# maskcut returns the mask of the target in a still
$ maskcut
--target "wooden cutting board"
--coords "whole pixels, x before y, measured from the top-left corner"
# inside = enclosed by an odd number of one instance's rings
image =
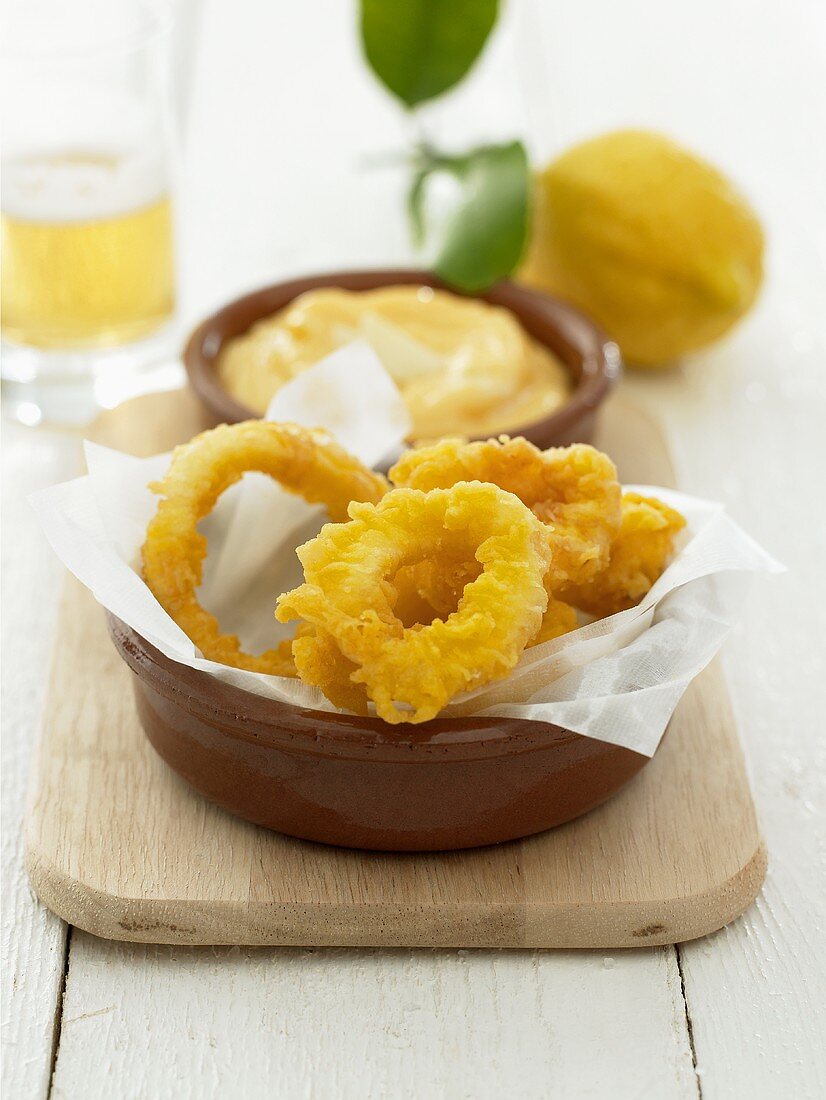
[[[72,578],[63,599],[28,826],[26,860],[34,889],[47,906],[70,923],[99,936],[134,941],[193,944],[619,948],[677,942],[713,932],[739,915],[755,898],[767,866],[724,682],[715,663],[690,686],[653,761],[611,801],[574,822],[523,841],[457,853],[402,855],[350,851],[294,840],[235,819],[194,792],[154,754],[136,718],[129,673],[108,639],[102,610]],[[98,441],[142,456],[165,450],[204,427],[203,414],[188,392],[142,396],[102,416],[92,435]],[[607,408],[597,443],[615,457],[624,481],[673,485],[673,469],[660,431],[639,410],[618,398]]]

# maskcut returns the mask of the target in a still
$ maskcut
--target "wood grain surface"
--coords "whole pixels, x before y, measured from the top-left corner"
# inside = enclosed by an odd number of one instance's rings
[[[196,794],[153,753],[136,718],[129,674],[108,639],[101,611],[79,583],[70,581],[64,596],[43,730],[43,744],[28,837],[28,868],[34,888],[49,907],[74,925],[107,938],[178,944],[277,944],[323,946],[628,947],[690,940],[726,925],[753,900],[765,873],[765,861],[724,683],[713,666],[690,687],[655,758],[641,774],[608,803],[575,822],[524,841],[466,852],[410,856],[354,852],[294,840],[235,819]],[[203,426],[202,414],[187,392],[142,397],[103,417],[94,436],[99,441],[147,454],[165,450]],[[669,483],[673,477],[665,447],[653,423],[628,403],[615,401],[606,413],[600,444],[616,457],[624,479]]]

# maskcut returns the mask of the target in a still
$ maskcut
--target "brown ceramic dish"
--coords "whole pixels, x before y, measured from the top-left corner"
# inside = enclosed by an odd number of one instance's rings
[[[523,435],[541,448],[592,440],[597,410],[620,375],[621,361],[618,347],[576,309],[559,300],[509,282],[502,282],[480,297],[512,311],[527,332],[553,352],[571,374],[573,389],[569,400],[552,415],[529,424],[512,426],[511,435]],[[328,273],[276,284],[237,299],[206,319],[191,335],[184,352],[184,362],[191,386],[219,422],[233,423],[260,415],[234,399],[220,383],[214,367],[224,342],[247,331],[255,322],[271,315],[308,290],[332,286],[353,290],[366,290],[398,284],[445,287],[434,275],[422,270],[401,269]]]
[[[256,696],[166,658],[123,622],[110,615],[108,625],[117,650],[133,672],[138,715],[150,742],[167,763],[202,794],[238,816],[292,836],[341,846],[396,851],[448,850],[490,844],[530,835],[575,818],[603,802],[641,769],[648,759],[630,750],[584,737],[556,726],[519,719],[496,718],[437,720],[415,727],[391,727],[378,719],[301,709]]]

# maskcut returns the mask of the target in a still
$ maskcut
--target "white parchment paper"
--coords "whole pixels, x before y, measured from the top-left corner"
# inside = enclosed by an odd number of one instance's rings
[[[639,606],[591,624],[562,637],[527,650],[509,678],[458,697],[442,715],[501,715],[549,722],[652,756],[686,686],[710,661],[737,620],[753,575],[783,569],[715,504],[655,486],[627,486],[662,499],[683,513],[689,523],[673,561]],[[206,660],[157,602],[140,577],[140,548],[158,500],[146,486],[166,472],[169,454],[139,459],[87,442],[88,475],[34,494],[31,501],[50,543],[64,563],[102,604],[168,657],[260,695],[319,710],[335,710],[318,690],[299,681],[238,670]],[[303,579],[294,548],[315,534],[326,518],[322,510],[288,494],[265,475],[250,474],[223,495],[213,514],[201,525],[210,547],[200,594],[203,605],[217,615],[224,630],[238,633],[246,649],[259,653],[293,630],[273,617],[276,596]],[[341,349],[281,389],[268,409],[268,418],[329,428],[346,448],[371,466],[400,449],[410,423],[401,395],[368,344],[358,343]]]

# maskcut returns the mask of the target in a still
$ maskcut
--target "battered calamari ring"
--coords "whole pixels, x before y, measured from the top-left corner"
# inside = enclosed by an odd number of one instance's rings
[[[673,553],[676,534],[685,527],[685,519],[677,511],[655,498],[647,498],[631,491],[622,496],[622,516],[620,529],[612,545],[607,568],[583,584],[563,586],[559,593],[562,598],[596,617],[604,617],[633,606],[645,595],[662,573],[668,558]]]
[[[478,576],[481,568],[477,560],[448,562],[441,559],[425,561],[405,567],[395,576],[394,585],[398,592],[398,602],[393,610],[406,626],[416,623],[428,623],[438,616],[444,618],[455,610],[466,585]],[[575,607],[549,596],[549,602],[538,632],[528,645],[533,646],[559,637],[577,628],[579,624]]]
[[[432,608],[431,619],[436,616],[445,617],[455,611],[466,586],[478,577],[482,567],[475,557],[468,560],[461,546],[458,555],[449,556],[444,549],[438,554],[403,568],[395,578],[395,586],[399,593],[399,606],[403,609],[412,608],[407,617],[415,617],[414,621],[423,621],[428,608]],[[404,620],[405,614],[397,609],[395,614]]]
[[[253,420],[204,432],[175,450],[166,476],[149,487],[163,497],[149,526],[142,551],[144,580],[161,605],[209,660],[256,672],[295,677],[296,673],[288,642],[257,656],[244,653],[236,636],[221,633],[217,619],[200,606],[197,597],[207,550],[207,539],[197,531],[197,522],[211,512],[221,494],[250,470],[268,474],[289,491],[312,503],[323,503],[334,520],[345,519],[350,501],[378,501],[387,489],[386,479],[364,467],[359,461],[340,447],[327,432],[293,424]]]
[[[297,550],[305,572],[305,583],[279,598],[276,617],[283,622],[299,616],[315,627],[316,636],[303,637],[293,648],[298,674],[325,689],[319,673],[329,655],[321,651],[333,639],[347,665],[349,683],[363,684],[380,717],[389,723],[422,722],[433,718],[456,694],[509,674],[540,625],[548,601],[543,581],[551,553],[542,525],[516,497],[492,484],[462,483],[427,493],[412,489],[391,490],[377,505],[351,504],[349,524],[326,524],[317,537]],[[392,580],[404,566],[444,556],[453,561],[474,558],[481,564],[481,574],[465,587],[456,610],[446,618],[406,628],[394,612],[397,596]]]
[[[292,644],[291,656],[304,682],[316,686],[338,708],[362,715],[368,715],[368,699],[364,684],[354,682],[351,676],[358,671],[358,666],[344,655],[333,637],[325,631],[306,623],[300,623]]]
[[[531,647],[559,637],[576,629],[579,624],[575,608],[569,604],[557,599],[550,598],[538,632],[529,643]]]
[[[459,481],[488,481],[518,496],[547,527],[552,559],[546,583],[551,594],[563,583],[584,583],[608,563],[611,544],[619,528],[621,491],[614,465],[608,457],[591,446],[582,444],[542,451],[523,438],[500,437],[496,440],[467,443],[453,439],[406,452],[388,473],[392,484],[424,490],[445,488]]]

